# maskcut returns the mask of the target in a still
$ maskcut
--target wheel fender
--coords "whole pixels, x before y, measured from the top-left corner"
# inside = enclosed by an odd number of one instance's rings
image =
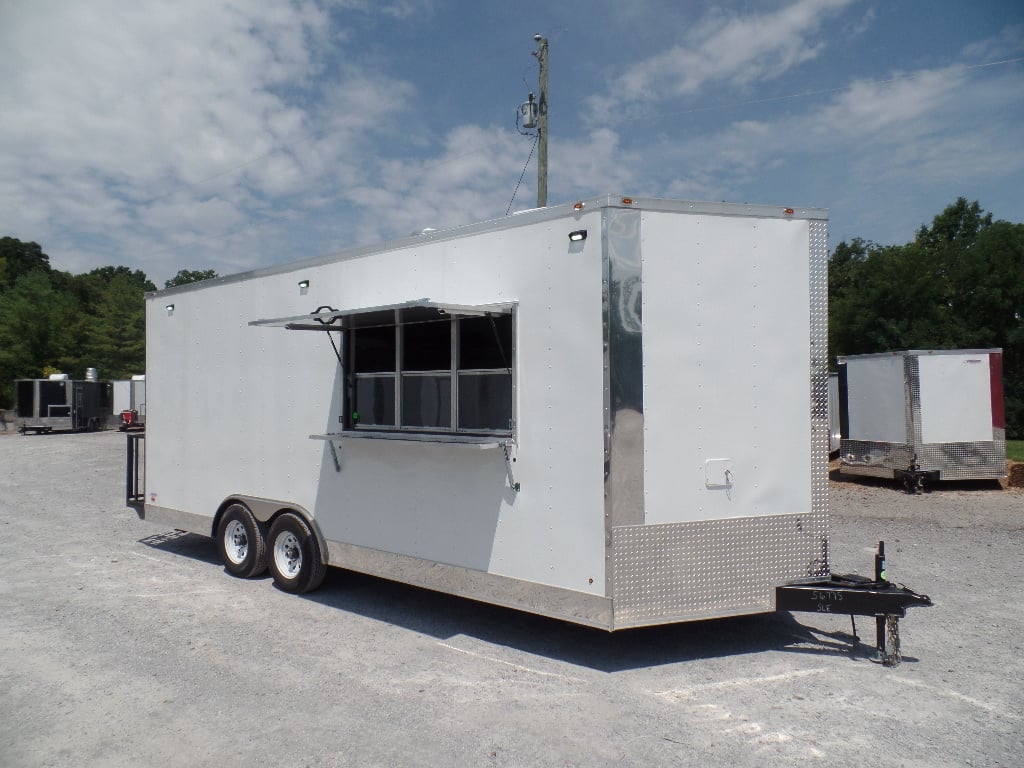
[[[248,507],[255,517],[269,529],[275,519],[283,513],[291,512],[301,517],[310,528],[317,542],[323,564],[330,564],[329,560],[327,543],[315,518],[304,508],[300,505],[284,501],[239,494],[228,496],[221,504],[212,522],[211,536],[215,536],[222,514],[231,504],[240,503]]]

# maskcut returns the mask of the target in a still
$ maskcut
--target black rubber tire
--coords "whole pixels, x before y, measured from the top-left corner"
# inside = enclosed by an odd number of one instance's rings
[[[286,592],[300,594],[314,590],[321,585],[326,574],[326,567],[322,559],[317,540],[306,521],[297,514],[286,512],[274,520],[267,538],[267,560],[269,569],[277,587]]]
[[[236,503],[227,508],[219,521],[216,540],[221,559],[226,570],[233,575],[242,578],[249,578],[262,574],[267,568],[267,553],[265,528],[244,504]]]

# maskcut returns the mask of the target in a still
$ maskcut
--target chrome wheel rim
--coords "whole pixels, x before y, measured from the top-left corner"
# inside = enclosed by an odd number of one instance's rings
[[[249,545],[247,533],[243,524],[237,520],[233,520],[225,527],[224,538],[224,547],[226,556],[233,564],[238,565],[242,564],[248,553]]]
[[[299,540],[292,532],[284,532],[275,539],[274,546],[274,558],[277,569],[282,576],[289,579],[297,578],[302,566],[302,554]]]

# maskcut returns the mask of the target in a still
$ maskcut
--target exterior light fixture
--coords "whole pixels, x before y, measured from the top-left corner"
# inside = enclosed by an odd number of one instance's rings
[[[576,230],[569,233],[569,238],[570,242],[579,242],[587,239],[587,229],[582,229],[580,230]]]
[[[166,312],[168,316],[169,316],[173,315],[175,307],[175,305],[173,304],[167,304],[165,307]]]
[[[300,295],[305,295],[308,291],[310,283],[309,279],[303,279],[298,282],[298,284]]]

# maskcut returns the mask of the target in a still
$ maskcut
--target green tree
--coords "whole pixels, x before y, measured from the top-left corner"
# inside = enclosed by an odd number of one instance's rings
[[[13,399],[13,380],[20,378],[35,378],[40,376],[44,366],[62,367],[64,354],[62,330],[62,322],[77,311],[73,300],[54,289],[49,272],[42,270],[34,270],[22,274],[11,288],[0,293],[0,406],[9,407]]]
[[[996,221],[976,203],[960,198],[918,231],[914,241],[901,246],[877,246],[857,239],[839,244],[830,258],[829,294],[830,304],[830,355],[855,354],[917,348],[1002,348],[1008,435],[1024,437],[1024,225]]]
[[[217,271],[211,269],[201,270],[193,270],[181,269],[174,277],[166,281],[164,287],[169,288],[210,279],[218,277]]]
[[[47,272],[51,270],[48,257],[36,242],[23,242],[13,237],[1,237],[0,242],[0,291],[12,287],[21,276],[36,270]]]
[[[145,292],[155,290],[154,286],[140,270],[132,271],[125,267],[97,269],[83,277],[90,291],[90,321],[85,331],[83,355],[85,365],[98,368],[104,378],[121,379],[145,371]]]

